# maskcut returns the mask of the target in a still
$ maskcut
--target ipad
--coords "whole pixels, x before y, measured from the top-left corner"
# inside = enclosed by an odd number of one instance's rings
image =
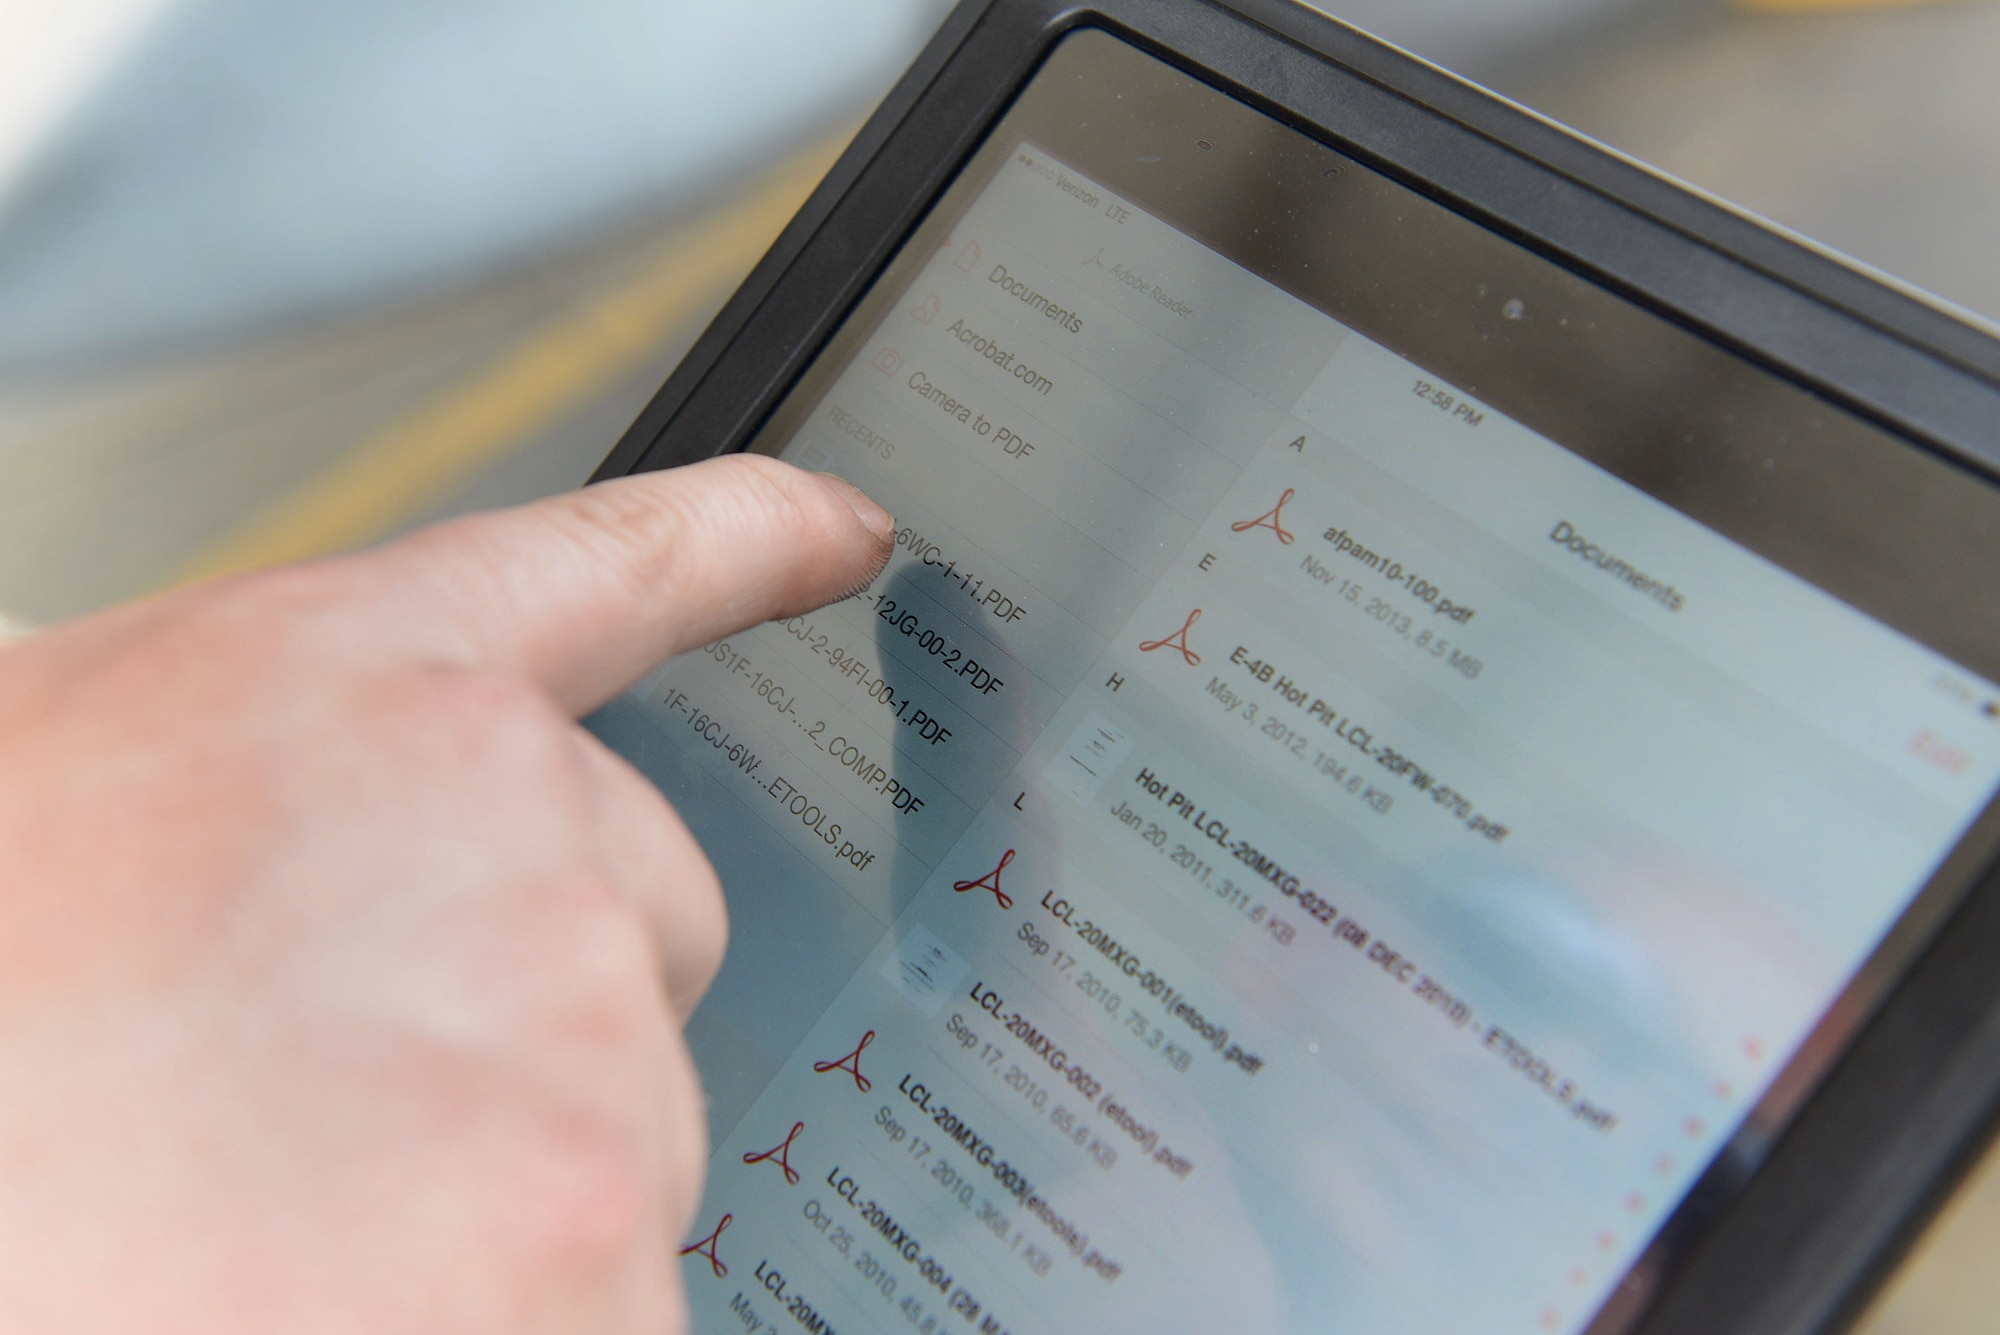
[[[1983,338],[1800,249],[1691,200],[1675,226],[1648,191],[1678,193],[1572,140],[1580,169],[1551,167],[1553,132],[1454,85],[1300,12],[1156,4],[1081,13],[1005,4],[965,10],[607,471],[744,447],[852,479],[896,513],[895,557],[874,585],[834,606],[723,639],[662,666],[590,724],[673,799],[721,871],[732,913],[732,953],[688,1031],[709,1098],[714,1157],[684,1271],[696,1331],[1522,1331],[1811,1328],[1839,1320],[1973,1146],[1992,1108],[1988,902],[2000,768],[2000,527]]]

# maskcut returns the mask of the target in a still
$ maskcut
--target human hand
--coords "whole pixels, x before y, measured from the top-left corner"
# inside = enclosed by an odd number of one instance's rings
[[[572,722],[674,651],[836,598],[873,578],[889,553],[890,519],[853,489],[759,457],[735,456],[436,527],[368,553],[203,585],[0,647],[0,1326],[19,1332],[219,1333],[673,1331],[684,1323],[676,1250],[699,1198],[706,1143],[699,1092],[679,1028],[719,966],[726,926],[713,870],[658,792]]]

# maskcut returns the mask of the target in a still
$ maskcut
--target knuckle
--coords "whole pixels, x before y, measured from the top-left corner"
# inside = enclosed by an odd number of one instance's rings
[[[522,1205],[523,1245],[544,1261],[592,1268],[629,1253],[657,1224],[663,1173],[685,1171],[672,1136],[680,1116],[660,1090],[673,1061],[674,1032],[665,1012],[655,953],[641,917],[615,888],[596,876],[581,874],[543,883],[523,924],[534,940],[534,955],[551,963],[534,988],[536,1017],[526,1024],[544,1050],[560,1054],[547,1100],[509,1151],[508,1193]]]
[[[541,722],[540,693],[516,674],[476,666],[448,662],[425,666],[413,674],[412,703],[446,720],[480,729],[518,726],[527,722]]]
[[[741,487],[755,494],[761,503],[783,507],[796,507],[798,500],[797,484],[801,475],[797,468],[768,455],[744,452],[721,457],[714,462],[716,467],[734,470],[742,475]]]
[[[123,623],[126,636],[115,644],[125,652],[106,655],[94,663],[100,684],[115,690],[131,690],[126,678],[142,677],[147,698],[186,713],[210,717],[217,728],[234,728],[241,735],[269,740],[273,729],[297,728],[303,714],[317,708],[344,709],[352,694],[383,677],[382,664],[364,653],[368,637],[357,629],[362,613],[349,576],[332,561],[210,581],[135,607]]]
[[[596,1273],[626,1257],[644,1242],[653,1223],[658,1186],[650,1135],[633,1116],[570,1113],[543,1117],[525,1145],[517,1149],[508,1189],[511,1210],[524,1234],[519,1245],[538,1262],[562,1270]]]
[[[702,856],[695,861],[677,887],[675,909],[679,939],[675,944],[699,990],[704,992],[721,968],[728,941],[728,920],[723,889],[719,877],[706,857]]]
[[[664,1022],[660,1004],[659,963],[643,913],[604,876],[582,874],[572,877],[554,892],[546,912],[557,955],[572,972],[575,985],[568,1011],[577,1036],[622,1049],[655,1040]]]
[[[443,662],[419,668],[392,688],[397,698],[390,727],[419,731],[436,739],[454,761],[470,771],[517,782],[525,778],[534,779],[536,791],[546,791],[551,782],[573,777],[575,768],[565,725],[554,707],[533,683],[508,672]]]
[[[576,493],[562,512],[564,534],[596,567],[613,573],[635,593],[643,594],[699,555],[689,551],[684,538],[692,521],[681,489],[637,488],[601,485]]]
[[[592,486],[574,495],[566,511],[572,532],[594,559],[608,560],[635,591],[657,590],[661,583],[705,578],[737,554],[687,540],[690,534],[751,533],[815,533],[825,528],[825,516],[809,502],[796,469],[767,456],[740,453],[711,460],[697,467],[724,474],[724,481],[694,486],[673,475],[650,475]]]
[[[672,1031],[659,953],[647,916],[608,875],[575,865],[543,878],[523,891],[513,923],[518,936],[542,963],[532,989],[533,1025],[590,1070],[613,1074],[648,1067]]]
[[[665,1090],[663,1171],[667,1216],[676,1227],[677,1236],[691,1222],[700,1203],[711,1146],[707,1124],[706,1105],[691,1054],[677,1033],[672,1037],[668,1058],[661,1068]]]
[[[447,663],[420,663],[325,686],[318,698],[288,712],[294,737],[329,762],[302,764],[300,783],[348,783],[350,797],[366,792],[386,826],[406,831],[454,863],[483,863],[496,885],[522,886],[582,861],[590,800],[569,738],[570,724],[533,684],[497,670]],[[337,730],[324,726],[330,712],[340,720]]]
[[[741,453],[716,461],[718,467],[727,467],[739,475],[729,487],[714,489],[718,496],[755,513],[757,525],[778,532],[803,532],[823,530],[826,516],[821,512],[825,498],[797,468],[765,455]]]
[[[676,1007],[686,1011],[709,986],[722,966],[729,934],[724,888],[712,863],[672,806],[648,785],[647,794],[654,806],[661,834],[657,854],[647,874],[651,879],[645,898],[653,903],[664,972]]]
[[[240,665],[284,667],[325,652],[325,641],[339,634],[335,627],[349,603],[351,591],[337,563],[325,562],[285,567],[224,580],[189,590],[182,615],[173,622],[187,642],[213,656],[224,657]]]

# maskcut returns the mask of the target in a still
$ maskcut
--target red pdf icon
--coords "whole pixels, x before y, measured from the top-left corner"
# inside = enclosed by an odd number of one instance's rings
[[[835,1070],[842,1070],[851,1075],[859,1091],[865,1093],[872,1089],[872,1082],[860,1072],[859,1065],[861,1054],[875,1039],[877,1031],[870,1029],[865,1033],[856,1047],[852,1052],[837,1060],[816,1062],[813,1067],[814,1073],[828,1073]]]
[[[720,1236],[733,1220],[733,1213],[725,1213],[711,1234],[680,1250],[680,1256],[700,1255],[709,1261],[714,1277],[719,1278],[727,1277],[728,1267],[718,1258],[717,1251]]]
[[[1282,545],[1292,545],[1296,536],[1282,526],[1282,510],[1296,495],[1296,489],[1287,486],[1274,508],[1256,519],[1237,522],[1231,525],[1231,532],[1242,533],[1258,528],[1269,528]]]
[[[954,892],[963,893],[976,889],[984,889],[991,892],[1002,909],[1011,909],[1013,901],[1000,887],[1000,876],[1016,857],[1016,849],[1010,848],[1004,852],[995,868],[988,874],[976,880],[961,880],[954,883]]]
[[[1177,649],[1189,666],[1198,666],[1201,661],[1200,655],[1191,649],[1187,641],[1188,633],[1202,615],[1202,609],[1196,608],[1191,611],[1182,627],[1171,635],[1160,639],[1140,642],[1140,652],[1151,652],[1163,648]]]
[[[805,1126],[802,1120],[795,1122],[789,1133],[779,1145],[760,1153],[747,1153],[742,1156],[742,1161],[746,1166],[762,1162],[773,1162],[781,1169],[788,1183],[795,1185],[800,1182],[800,1174],[789,1165],[788,1157],[790,1149]]]

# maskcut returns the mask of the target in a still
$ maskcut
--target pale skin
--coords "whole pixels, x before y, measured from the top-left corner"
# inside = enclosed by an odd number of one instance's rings
[[[849,485],[741,455],[440,526],[364,554],[214,583],[91,617],[0,648],[0,1270],[0,1327],[17,1332],[261,1335],[679,1331],[686,1324],[677,1253],[694,1221],[706,1151],[701,1097],[680,1029],[719,966],[727,930],[710,864],[658,791],[573,722],[675,651],[837,598],[873,579],[889,553],[890,517]]]

